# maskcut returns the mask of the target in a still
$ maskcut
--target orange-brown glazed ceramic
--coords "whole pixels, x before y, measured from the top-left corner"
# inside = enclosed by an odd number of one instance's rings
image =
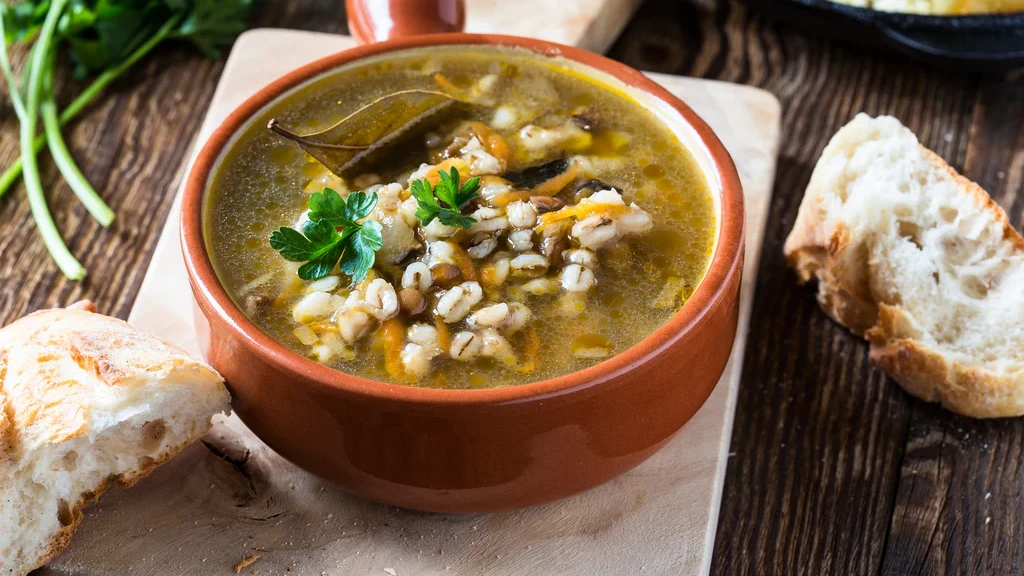
[[[462,30],[465,22],[465,9],[461,0],[346,0],[346,11],[351,34],[362,44],[383,41],[398,37],[428,34],[458,32]]]
[[[197,331],[207,360],[226,377],[237,415],[270,447],[300,466],[366,498],[402,507],[432,511],[476,512],[519,508],[549,501],[596,486],[636,466],[664,445],[699,409],[718,382],[731,351],[736,329],[743,253],[744,217],[741,187],[731,159],[714,133],[689,107],[637,71],[587,51],[531,39],[491,35],[443,34],[400,38],[354,48],[311,63],[265,87],[228,117],[202,149],[188,178],[183,199],[181,229],[184,256],[196,304]],[[706,277],[686,305],[662,327],[635,346],[593,367],[554,379],[505,388],[470,390],[427,389],[372,381],[336,371],[297,354],[272,339],[247,318],[220,285],[205,246],[203,230],[204,199],[213,170],[236,134],[256,112],[295,86],[349,62],[394,51],[441,45],[497,45],[521,47],[536,52],[539,58],[558,56],[597,69],[652,97],[679,116],[676,128],[695,135],[694,156],[705,159],[708,178],[719,191],[720,211],[717,245]]]

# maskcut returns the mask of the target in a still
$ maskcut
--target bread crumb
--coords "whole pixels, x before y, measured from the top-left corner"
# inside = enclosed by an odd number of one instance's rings
[[[927,401],[937,401],[954,412],[979,419],[1024,415],[1024,390],[1019,377],[1024,339],[1024,301],[1019,287],[1024,283],[1024,238],[1009,224],[1005,212],[979,187],[958,174],[934,153],[923,148],[914,134],[892,117],[871,118],[861,113],[832,138],[817,164],[783,251],[802,281],[818,280],[818,302],[837,322],[870,340],[871,363],[885,370],[911,394]],[[960,427],[956,430],[966,442],[973,434]]]
[[[259,554],[255,554],[250,556],[243,559],[235,565],[234,570],[236,574],[240,574],[243,569],[247,567],[256,562],[259,558]]]

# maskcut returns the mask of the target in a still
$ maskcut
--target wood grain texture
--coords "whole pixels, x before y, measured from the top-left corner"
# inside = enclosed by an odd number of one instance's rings
[[[222,70],[223,62],[207,60],[190,47],[170,44],[123,76],[66,134],[70,149],[83,171],[118,216],[107,230],[97,225],[77,201],[46,155],[41,162],[43,180],[53,216],[71,250],[90,271],[85,282],[67,282],[51,261],[37,233],[21,185],[0,201],[0,323],[4,324],[37,309],[59,306],[87,297],[95,301],[99,309],[122,318],[127,317],[182,176],[180,171]],[[346,31],[345,19],[338,2],[271,2],[263,6],[254,20],[254,25],[291,26],[333,32]],[[0,163],[7,167],[18,155],[17,123],[4,89],[0,117]],[[79,87],[61,80],[57,85],[63,101],[69,101]],[[22,51],[15,51],[16,68],[25,55]]]
[[[1024,215],[1024,86],[1021,76],[1001,81],[930,68],[900,56],[822,39],[754,15],[742,3],[647,1],[612,50],[612,55],[638,67],[752,84],[772,91],[783,103],[783,141],[759,277],[713,564],[714,574],[1022,574],[1022,542],[1024,421],[972,422],[907,397],[891,380],[868,364],[866,344],[829,320],[818,308],[811,289],[799,288],[780,253],[816,159],[832,134],[858,112],[894,115],[917,132],[922,142],[990,191],[1019,229]]]
[[[1024,75],[1002,80],[931,68],[900,56],[823,39],[750,13],[742,3],[722,0],[647,0],[611,50],[611,56],[643,69],[746,83],[769,89],[784,102],[783,144],[762,263],[716,546],[714,574],[1022,574],[1024,540],[1019,520],[1024,516],[1024,421],[972,422],[911,399],[866,362],[866,345],[831,323],[817,308],[811,290],[797,287],[781,256],[781,245],[792,224],[813,164],[829,137],[858,111],[894,114],[920,134],[922,141],[991,192],[1019,228],[1024,220],[1024,110]],[[58,224],[91,271],[90,281],[74,285],[61,280],[36,236],[21,192],[0,202],[0,320],[5,323],[28,311],[88,296],[124,318],[130,308],[180,174],[173,173],[188,150],[200,118],[219,75],[220,67],[186,49],[162,51],[131,74],[72,131],[71,147],[90,177],[105,182],[104,193],[121,217],[109,231],[99,231],[62,185],[52,192]],[[259,24],[331,32],[345,31],[337,0],[268,2],[260,9]],[[5,98],[0,109],[0,161],[12,160],[17,130]],[[47,181],[53,181],[53,165],[44,161]],[[147,110],[163,117],[143,120]]]
[[[1021,420],[978,421],[957,417],[934,407],[918,407],[912,414],[883,570],[888,575],[1021,574],[1024,570],[1024,527],[1020,522],[1024,489],[1024,437]],[[971,116],[970,135],[963,165],[963,174],[982,184],[1006,211],[1019,230],[1024,219],[1024,81],[1009,82],[983,82],[978,89]]]

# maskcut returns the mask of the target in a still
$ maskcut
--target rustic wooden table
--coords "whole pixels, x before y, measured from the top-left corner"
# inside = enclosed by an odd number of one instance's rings
[[[828,320],[815,303],[811,290],[798,287],[780,252],[816,159],[829,137],[858,112],[896,115],[951,164],[987,189],[1019,228],[1024,220],[1024,74],[997,79],[930,68],[897,55],[828,41],[754,15],[742,3],[710,0],[647,0],[612,49],[611,56],[642,69],[750,84],[772,91],[783,103],[783,142],[762,260],[715,551],[714,574],[1024,574],[1024,439],[1024,420],[971,421],[910,398],[868,362],[865,344]],[[21,190],[0,202],[0,324],[32,311],[90,297],[104,310],[122,317],[128,314],[180,179],[181,169],[223,66],[182,47],[150,57],[71,130],[68,138],[81,166],[120,217],[108,231],[98,227],[62,183],[50,195],[54,216],[74,252],[91,272],[86,282],[66,282],[51,262],[38,238]],[[296,0],[264,4],[254,25],[345,32],[345,19],[338,0]],[[16,125],[5,95],[0,110],[0,164],[6,165],[16,156]],[[45,161],[44,181],[57,182],[55,167]]]

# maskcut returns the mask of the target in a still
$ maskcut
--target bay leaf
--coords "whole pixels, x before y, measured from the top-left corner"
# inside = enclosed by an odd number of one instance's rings
[[[375,152],[396,141],[415,126],[457,103],[455,98],[442,92],[416,89],[396,92],[379,98],[362,107],[325,130],[301,136],[272,119],[267,127],[284,137],[294,141],[305,151],[335,174],[344,177],[346,172]]]

